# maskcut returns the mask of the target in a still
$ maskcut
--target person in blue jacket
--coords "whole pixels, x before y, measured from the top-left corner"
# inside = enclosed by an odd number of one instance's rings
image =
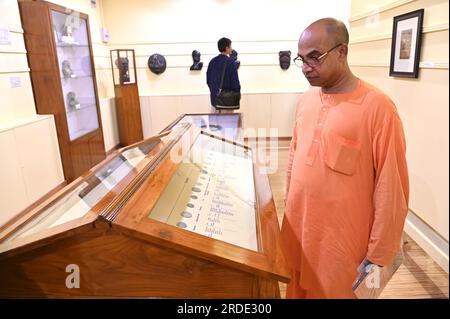
[[[226,65],[226,69],[222,89],[227,89],[239,92],[241,89],[236,65],[233,59],[229,56],[232,51],[232,43],[230,39],[223,37],[218,42],[218,49],[220,53],[219,55],[215,57],[209,62],[207,72],[207,83],[210,90],[211,112],[216,113],[233,112],[233,110],[218,110],[216,107],[216,98],[218,94],[224,65]]]

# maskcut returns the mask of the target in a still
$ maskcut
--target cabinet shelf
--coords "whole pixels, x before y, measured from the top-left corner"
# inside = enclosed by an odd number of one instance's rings
[[[89,108],[94,108],[97,106],[94,104],[80,104],[80,107],[76,109],[67,109],[66,113],[68,114],[75,113],[76,113],[84,109]]]
[[[74,80],[86,78],[92,78],[92,75],[77,75],[74,77],[67,77],[61,76],[61,79],[66,80]]]
[[[63,48],[78,48],[76,47],[85,48],[89,48],[89,45],[85,44],[70,44],[68,43],[66,44],[59,42],[55,45],[58,47]]]

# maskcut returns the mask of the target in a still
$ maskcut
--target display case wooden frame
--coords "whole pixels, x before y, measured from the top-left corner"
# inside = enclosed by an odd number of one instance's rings
[[[280,298],[278,282],[289,282],[289,277],[280,243],[280,230],[268,177],[253,163],[253,171],[256,202],[256,230],[258,241],[258,252],[189,231],[149,218],[147,216],[179,164],[171,160],[169,153],[183,154],[184,138],[205,134],[222,142],[249,149],[248,147],[201,130],[188,123],[173,124],[171,130],[121,150],[114,158],[106,160],[43,203],[28,214],[0,231],[0,297],[165,297],[188,298]],[[20,230],[57,203],[60,198],[105,168],[112,161],[134,147],[139,147],[147,143],[154,143],[145,158],[92,208],[83,216],[54,227],[20,238],[10,239]],[[78,289],[71,289],[66,286],[67,270],[68,265],[76,265],[80,272],[80,284]]]
[[[110,51],[111,65],[113,76],[115,98],[118,126],[120,145],[125,146],[135,143],[143,139],[143,132],[140,105],[135,60],[135,52],[131,49],[115,49]]]
[[[105,153],[94,64],[90,34],[88,15],[51,3],[44,1],[19,0],[19,5],[30,72],[37,113],[54,115],[62,164],[65,178],[69,183],[105,158]],[[84,43],[61,43],[61,33],[54,27],[57,14],[66,15],[80,22],[83,29],[78,31],[83,35]],[[62,63],[62,49],[67,51],[74,50],[73,58],[78,59],[79,65],[83,64],[85,74],[79,77],[63,76]],[[89,100],[86,108],[75,103],[75,109],[68,111],[68,95],[66,91],[66,86],[74,86],[84,91],[73,92],[79,95],[87,95]],[[86,128],[77,130],[76,125],[91,125]],[[89,118],[89,124],[83,124],[83,118]],[[80,113],[89,111],[89,115]]]

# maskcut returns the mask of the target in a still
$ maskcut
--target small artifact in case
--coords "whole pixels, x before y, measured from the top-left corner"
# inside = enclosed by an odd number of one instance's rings
[[[67,98],[70,109],[79,109],[81,105],[80,104],[77,99],[75,92],[72,91],[67,94]]]
[[[73,26],[69,24],[65,24],[64,27],[62,39],[61,39],[63,43],[76,45],[79,43],[77,42],[76,42],[73,36]]]
[[[68,60],[64,60],[62,63],[62,71],[64,78],[76,78],[76,76],[73,72],[71,68],[70,62]]]
[[[123,83],[127,83],[130,82],[129,65],[129,61],[127,57],[121,57],[115,61],[117,67],[121,68],[122,80]]]

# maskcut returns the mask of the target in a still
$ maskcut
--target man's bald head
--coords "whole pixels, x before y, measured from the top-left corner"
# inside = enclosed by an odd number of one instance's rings
[[[304,30],[300,37],[298,45],[298,56],[302,62],[302,72],[312,86],[317,86],[327,88],[332,87],[344,77],[352,78],[352,74],[349,68],[347,59],[349,36],[347,29],[344,23],[333,18],[324,18],[314,22]]]
[[[310,25],[304,30],[300,39],[307,34],[310,36],[323,35],[324,31],[325,31],[327,39],[329,40],[331,45],[344,44],[349,44],[349,36],[347,28],[343,22],[333,18],[324,18],[314,22]]]

